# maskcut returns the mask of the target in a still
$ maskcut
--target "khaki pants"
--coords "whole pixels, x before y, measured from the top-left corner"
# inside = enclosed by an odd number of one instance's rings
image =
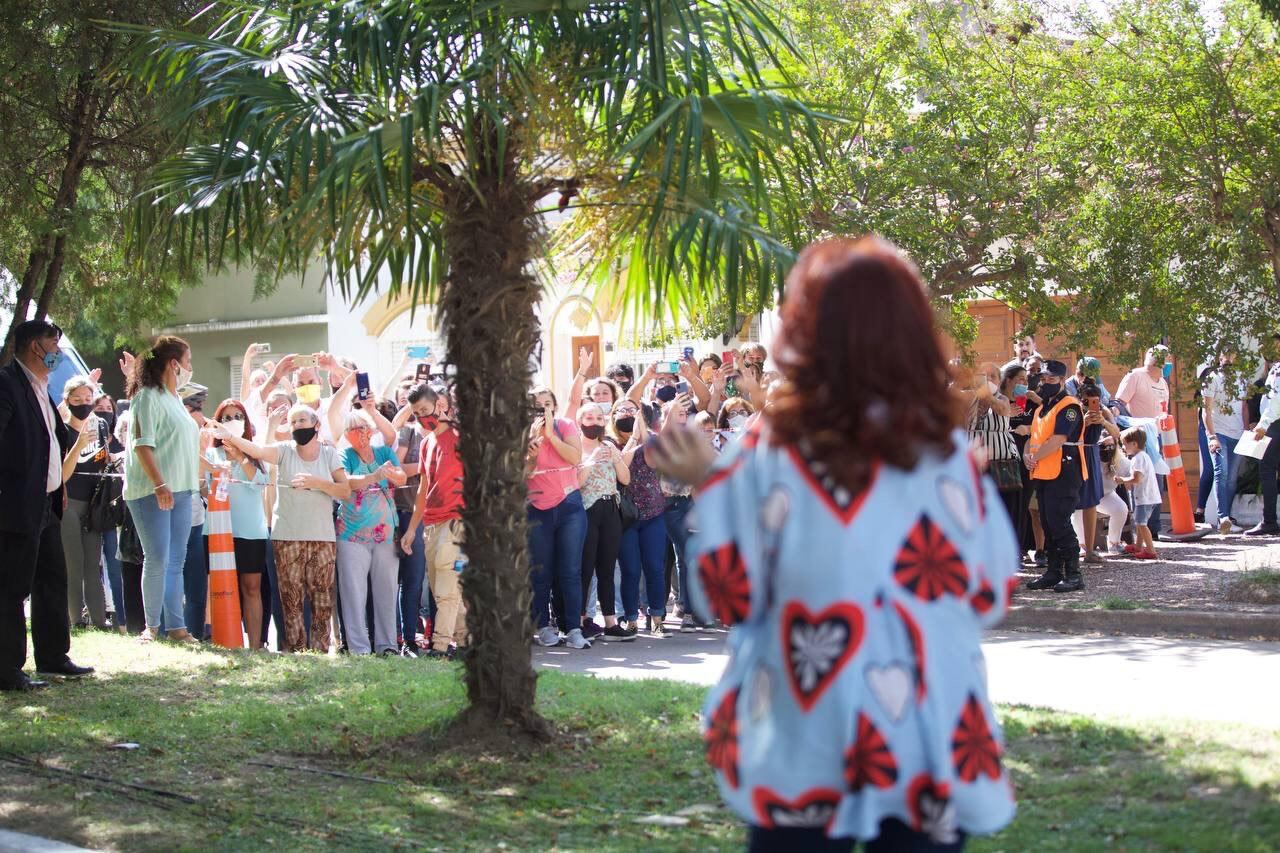
[[[466,615],[461,593],[460,574],[455,571],[454,565],[461,551],[462,525],[461,520],[451,520],[440,524],[424,526],[424,546],[428,584],[436,603],[436,611],[432,645],[438,651],[446,651],[450,645],[463,645],[466,637],[465,619]]]

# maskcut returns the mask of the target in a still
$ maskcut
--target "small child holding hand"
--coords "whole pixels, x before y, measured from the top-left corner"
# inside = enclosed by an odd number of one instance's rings
[[[1149,525],[1150,518],[1161,508],[1161,497],[1156,479],[1153,462],[1145,451],[1147,435],[1141,428],[1134,427],[1124,431],[1121,436],[1125,454],[1131,460],[1132,477],[1118,480],[1131,490],[1134,499],[1135,545],[1127,546],[1125,551],[1140,560],[1157,560]]]

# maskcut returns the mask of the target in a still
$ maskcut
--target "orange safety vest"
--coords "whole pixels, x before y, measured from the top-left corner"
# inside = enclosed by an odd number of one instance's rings
[[[1053,436],[1058,413],[1065,407],[1071,405],[1081,405],[1075,397],[1065,394],[1062,399],[1046,413],[1042,406],[1034,418],[1028,443],[1028,451],[1035,453]],[[1054,480],[1060,475],[1063,451],[1060,447],[1056,452],[1044,457],[1037,457],[1037,464],[1029,476],[1034,480]],[[1082,477],[1084,481],[1088,479],[1087,465],[1082,451],[1079,455]]]

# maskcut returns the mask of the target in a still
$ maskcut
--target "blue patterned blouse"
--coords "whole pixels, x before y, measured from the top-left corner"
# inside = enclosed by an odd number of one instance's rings
[[[731,658],[721,682],[709,693],[703,721],[706,752],[726,801],[746,822],[765,827],[822,827],[830,837],[875,838],[883,819],[895,817],[940,842],[953,841],[958,829],[974,835],[995,832],[1010,822],[1016,807],[1002,756],[1002,734],[988,698],[981,630],[1002,618],[1018,566],[1017,545],[995,489],[979,473],[959,430],[949,458],[926,457],[912,472],[881,466],[866,491],[852,495],[795,447],[770,447],[766,426],[756,425],[721,457],[694,502],[690,592],[695,612],[730,624]]]

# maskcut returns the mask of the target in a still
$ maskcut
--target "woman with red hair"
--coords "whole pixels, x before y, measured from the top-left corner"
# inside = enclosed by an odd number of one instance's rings
[[[228,492],[241,613],[251,649],[260,649],[263,645],[263,610],[261,585],[266,566],[269,537],[264,498],[265,491],[270,479],[262,463],[216,437],[207,455],[210,462],[216,466],[230,466]],[[250,442],[254,441],[254,429],[247,409],[238,399],[226,399],[216,409],[213,420],[236,436]]]
[[[690,596],[697,616],[730,624],[733,653],[721,683],[710,692],[704,714],[706,751],[727,803],[751,825],[751,850],[850,850],[860,840],[871,850],[959,850],[968,834],[994,832],[1010,822],[1015,807],[1002,757],[1001,733],[987,695],[981,631],[1002,616],[1018,566],[1017,544],[996,492],[970,454],[931,307],[916,268],[891,245],[875,238],[825,240],[805,249],[788,279],[776,360],[785,379],[772,406],[718,459],[698,431],[665,431],[650,451],[657,469],[698,486],[693,512],[697,519],[689,546]]]

